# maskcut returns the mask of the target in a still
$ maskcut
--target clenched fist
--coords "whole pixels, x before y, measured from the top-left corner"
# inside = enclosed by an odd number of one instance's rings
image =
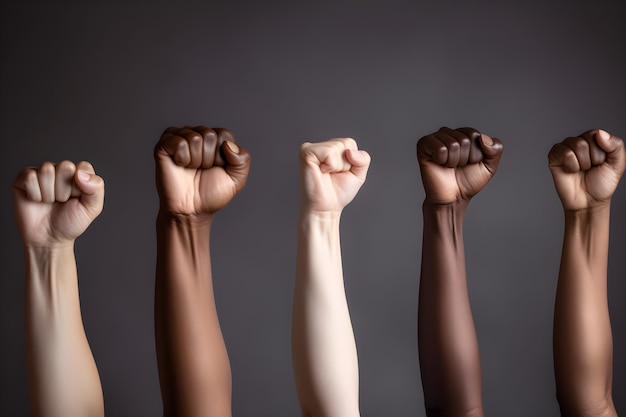
[[[365,181],[370,161],[370,155],[365,151],[359,150],[354,139],[348,138],[339,138],[317,143],[305,143],[301,145],[300,152],[301,184],[301,211],[310,212],[341,212],[344,207],[351,202]]]
[[[486,185],[496,172],[503,150],[503,145],[498,139],[487,136],[472,128],[451,129],[443,127],[436,132],[421,138],[417,144],[417,157],[420,167],[423,185],[426,193],[426,201],[435,204],[449,204],[463,201],[467,202]]]
[[[174,215],[185,215],[200,216],[211,215],[225,206],[245,185],[250,167],[250,155],[247,150],[235,144],[233,133],[226,129],[199,127],[167,128],[155,148],[154,154],[156,162],[156,181],[162,210]]]
[[[626,166],[626,159],[623,140],[603,130],[590,130],[577,137],[570,137],[552,147],[548,157],[550,170],[552,174],[556,189],[565,210],[577,210],[591,208],[610,203],[610,199],[617,186]]]
[[[26,168],[18,175],[13,184],[14,208],[17,224],[25,246],[49,247],[59,244],[71,243],[86,230],[89,225],[102,212],[104,200],[104,180],[96,175],[93,166],[88,162],[83,161],[76,165],[68,160],[55,164],[47,162],[36,168]]]

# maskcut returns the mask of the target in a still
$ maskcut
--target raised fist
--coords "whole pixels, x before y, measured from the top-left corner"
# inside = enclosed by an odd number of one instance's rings
[[[301,210],[312,212],[341,212],[344,207],[351,202],[365,181],[370,161],[370,156],[366,151],[358,150],[357,144],[353,138],[339,138],[317,143],[305,143],[300,146],[301,186]]]
[[[104,182],[101,177],[97,176],[91,163],[83,161],[76,165],[68,160],[55,164],[47,162],[36,168],[25,168],[16,178],[13,185],[15,214],[18,227],[25,245],[41,247],[49,247],[58,244],[71,243],[86,230],[89,225],[102,212],[104,200]]]
[[[623,140],[603,130],[590,130],[577,137],[570,137],[552,147],[548,157],[550,168],[558,195],[565,210],[577,210],[590,208],[609,203],[623,173],[626,165],[626,160]]]
[[[234,143],[234,136],[228,129],[213,129],[201,126],[191,128],[187,126],[182,128],[171,127],[166,129],[155,148],[154,154],[156,162],[156,182],[161,204],[161,209],[171,214],[200,216],[212,214],[224,207],[246,184],[251,159],[248,151]]]
[[[436,132],[421,138],[417,144],[417,157],[420,167],[422,181],[426,194],[426,201],[436,204],[448,204],[464,201],[468,201],[486,185],[496,172],[503,150],[503,145],[499,140],[483,134],[472,128],[451,129],[443,127]]]

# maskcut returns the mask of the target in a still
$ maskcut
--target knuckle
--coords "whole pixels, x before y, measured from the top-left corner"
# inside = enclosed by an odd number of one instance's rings
[[[594,136],[599,130],[600,129],[592,129],[584,132],[579,136],[582,137],[586,138]]]
[[[212,141],[212,142],[217,141],[218,136],[214,129],[205,128],[204,132],[203,130],[203,135],[206,141],[207,140]]]
[[[74,168],[74,172],[76,169],[80,169],[91,173],[95,173],[95,170],[93,166],[90,162],[86,161],[80,161]]]
[[[188,144],[186,140],[183,140],[182,138],[176,142],[176,152],[178,152],[185,151],[187,148],[188,150]]]
[[[428,143],[431,141],[431,135],[427,135],[420,138],[417,143],[417,148],[418,150],[426,148]]]
[[[559,153],[560,144],[554,144],[551,148],[548,154],[548,157],[556,157]]]
[[[43,163],[42,163],[40,167],[39,166],[39,171],[46,174],[53,173],[55,169],[55,165],[51,162],[47,161]]]
[[[346,137],[348,138],[344,138],[344,143],[348,146],[357,148],[357,143],[355,139],[351,137]]]
[[[214,128],[213,130],[220,133],[218,134],[219,138],[225,140],[229,140],[234,141],[234,135],[232,131],[228,129],[224,128]]]
[[[75,171],[76,167],[74,163],[68,160],[64,160],[59,163],[56,168],[58,173],[67,174],[69,174]]]
[[[580,152],[581,153],[585,152],[589,150],[589,143],[585,140],[581,138],[578,139],[573,141],[571,145],[576,152]]]
[[[38,182],[36,181],[38,177],[37,173],[34,169],[30,168],[29,168],[24,171],[23,172],[25,182],[30,183]]]

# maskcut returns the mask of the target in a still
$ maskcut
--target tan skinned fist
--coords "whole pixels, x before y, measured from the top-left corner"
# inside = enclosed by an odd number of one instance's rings
[[[221,209],[245,186],[251,161],[249,151],[235,144],[234,135],[228,129],[208,128],[203,126],[191,127],[186,126],[182,128],[172,127],[165,130],[154,150],[156,165],[156,178],[157,188],[160,199],[161,210],[173,215],[193,216],[200,217],[209,216]]]
[[[565,210],[582,210],[610,204],[610,200],[617,186],[626,166],[626,158],[623,141],[619,137],[613,136],[603,130],[590,130],[577,137],[570,137],[559,143],[554,145],[548,155],[549,165],[557,192]]]

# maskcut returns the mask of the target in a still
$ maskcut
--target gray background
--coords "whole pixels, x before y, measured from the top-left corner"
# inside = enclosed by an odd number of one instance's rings
[[[423,196],[414,150],[416,139],[443,126],[472,126],[505,142],[505,154],[497,176],[471,204],[466,221],[466,240],[471,301],[480,342],[486,414],[493,416],[557,416],[552,366],[551,321],[562,234],[562,214],[547,167],[546,154],[553,143],[596,126],[626,137],[625,86],[626,52],[621,2],[585,4],[443,3],[231,3],[25,4],[16,1],[1,7],[1,197],[0,362],[0,416],[28,415],[23,326],[24,259],[11,207],[11,181],[22,167],[63,159],[91,161],[106,183],[106,209],[77,243],[82,308],[86,330],[101,374],[108,416],[157,416],[161,411],[153,336],[154,222],[157,209],[152,149],[163,129],[171,125],[200,124],[230,128],[254,157],[247,188],[217,217],[211,240],[218,307],[233,369],[235,416],[293,416],[299,414],[291,367],[289,334],[298,200],[297,153],[299,143],[352,135],[374,158],[366,185],[342,216],[342,239],[346,285],[359,352],[362,416],[424,416],[416,346],[416,305],[422,226],[420,206]],[[625,271],[626,190],[621,186],[613,201],[609,288],[615,347],[614,396],[618,411],[626,411],[626,296]]]

